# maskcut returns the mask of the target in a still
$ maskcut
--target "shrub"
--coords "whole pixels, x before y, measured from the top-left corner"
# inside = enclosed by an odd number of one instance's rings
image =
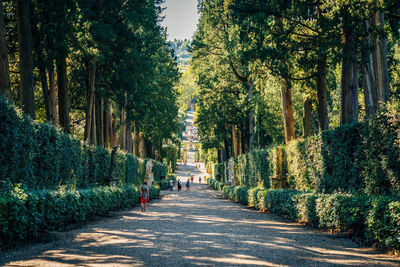
[[[297,218],[297,212],[295,202],[292,197],[300,192],[292,190],[271,190],[267,191],[264,200],[265,204],[264,205],[264,209],[269,212],[278,214],[283,215],[288,218],[294,220]]]
[[[169,189],[170,185],[170,184],[169,180],[163,179],[159,182],[159,183],[161,190],[165,190]]]
[[[268,150],[252,150],[250,153],[244,154],[236,158],[236,174],[239,181],[239,186],[250,187],[256,187],[261,181],[267,189],[270,184],[269,178],[270,170],[270,165],[268,159]]]
[[[389,195],[393,193],[400,195],[400,118],[400,103],[395,103],[384,107],[381,112],[371,119],[366,122],[363,133],[365,146],[365,161],[361,163],[362,166],[366,191],[369,194],[385,194]]]
[[[23,114],[12,105],[0,97],[0,171],[1,175],[0,181],[9,181],[14,184],[21,183],[26,187],[32,189],[54,189],[61,185],[66,185],[79,188],[86,188],[92,186],[106,185],[109,172],[111,154],[108,150],[98,146],[94,146],[83,143],[69,135],[64,134],[52,125],[33,121]],[[141,168],[139,160],[130,153],[117,152],[117,163],[114,170],[114,175],[119,179],[120,183],[133,183],[137,185],[142,184],[146,170]],[[159,180],[161,176],[166,176],[167,166],[159,162],[153,161],[154,180]]]
[[[316,211],[319,218],[319,227],[323,229],[333,229],[339,231],[347,231],[352,230],[362,232],[364,228],[364,221],[363,217],[366,213],[367,205],[366,197],[358,194],[340,193],[320,195],[316,201]]]
[[[248,204],[250,207],[254,207],[257,208],[258,204],[258,194],[261,190],[262,191],[266,189],[259,187],[255,187],[257,188],[252,188],[248,190]]]
[[[316,208],[316,200],[318,199],[319,195],[320,194],[312,193],[304,193],[300,194],[297,194],[293,196],[293,200],[296,206],[297,213],[297,217],[296,219],[297,221],[309,224],[313,226],[318,226],[319,220],[319,219]]]
[[[224,186],[223,189],[223,193],[224,197],[228,198],[235,201],[243,204],[248,205],[248,192],[249,188],[248,187],[230,186]]]
[[[400,249],[400,203],[399,198],[387,197],[380,196],[372,198],[370,202],[370,206],[368,212],[366,216],[366,237],[367,241],[371,243],[375,243],[383,247],[388,248]]]
[[[98,187],[89,189],[77,190],[67,190],[64,188],[54,191],[47,190],[33,191],[25,191],[19,186],[15,186],[11,190],[0,193],[0,247],[10,247],[17,242],[21,242],[40,238],[46,231],[62,229],[69,225],[78,224],[82,223],[96,216],[104,216],[111,210],[115,210],[123,208],[127,208],[139,203],[139,191],[137,186],[127,184],[122,186],[104,187]],[[150,189],[150,199],[157,197],[160,191],[160,187],[155,183]]]

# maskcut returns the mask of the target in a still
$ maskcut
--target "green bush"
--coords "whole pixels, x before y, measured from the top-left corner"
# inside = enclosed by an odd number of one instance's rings
[[[367,200],[364,195],[343,193],[332,194],[320,195],[316,201],[316,212],[319,219],[319,227],[323,229],[333,229],[339,231],[347,231],[351,230],[356,231],[364,230],[364,221],[363,217],[365,216],[367,208]]]
[[[246,187],[256,187],[258,184],[263,183],[265,188],[269,188],[270,186],[269,176],[270,172],[270,165],[268,159],[268,150],[252,150],[250,153],[244,154],[236,158],[236,166],[237,170],[236,174],[239,181],[239,185]]]
[[[257,188],[252,188],[248,190],[248,203],[250,207],[253,207],[257,208],[258,204],[258,193],[265,190],[264,188],[256,187]]]
[[[393,192],[400,196],[400,108],[400,103],[395,103],[384,107],[376,117],[367,121],[363,131],[365,147],[365,161],[360,163],[362,167],[366,192],[369,194],[384,194],[391,195]]]
[[[313,226],[318,226],[319,222],[319,219],[316,208],[316,200],[318,199],[319,195],[320,194],[312,193],[303,193],[301,194],[297,194],[293,196],[293,200],[296,204],[297,216],[296,220]]]
[[[297,216],[296,204],[293,198],[295,195],[301,193],[293,190],[289,190],[283,189],[285,190],[270,190],[266,192],[264,199],[264,209],[269,212],[278,214],[286,217],[292,220],[296,220]]]
[[[35,189],[54,189],[61,185],[66,185],[79,188],[86,188],[93,186],[106,185],[109,172],[111,152],[99,146],[91,146],[74,139],[69,135],[64,134],[52,125],[33,121],[23,114],[11,104],[0,97],[0,174],[0,182],[22,183],[26,188]],[[140,166],[139,160],[131,154],[118,152],[114,175],[119,179],[120,183],[133,183],[137,185],[142,184],[145,174],[145,166]],[[154,180],[159,180],[161,176],[166,176],[167,165],[153,161]]]
[[[381,196],[372,198],[370,202],[370,206],[366,216],[366,237],[367,241],[371,243],[375,243],[383,247],[388,248],[400,249],[400,202],[399,197],[394,198],[392,197],[385,197]]]
[[[213,190],[218,190],[222,191],[224,186],[225,186],[225,183],[224,183],[212,178],[207,178],[207,182],[211,188],[215,189]]]
[[[169,180],[163,179],[159,182],[159,183],[161,190],[166,190],[170,188],[170,184]]]
[[[248,192],[249,188],[248,187],[230,186],[224,186],[223,189],[223,193],[224,197],[228,198],[235,201],[243,204],[248,205]]]
[[[70,225],[79,224],[84,222],[96,216],[104,216],[110,211],[130,207],[139,202],[139,191],[137,186],[125,184],[124,186],[101,187],[79,190],[69,190],[61,189],[54,191],[45,190],[35,191],[24,191],[20,186],[16,186],[11,189],[0,194],[0,247],[10,247],[17,242],[39,239],[45,232],[53,230],[58,230]],[[155,183],[150,189],[150,199],[157,197],[160,192],[160,187]]]

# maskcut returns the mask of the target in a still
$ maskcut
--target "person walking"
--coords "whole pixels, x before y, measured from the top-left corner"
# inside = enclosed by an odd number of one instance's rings
[[[170,179],[170,191],[173,191],[173,181],[174,180]]]
[[[201,176],[199,176],[199,184],[201,184]]]
[[[186,191],[189,191],[190,189],[190,181],[188,177],[186,184]]]
[[[142,212],[144,212],[147,206],[147,202],[149,199],[149,187],[147,186],[147,182],[145,181],[143,185],[140,188],[140,190],[139,195],[141,200],[141,204]]]
[[[180,178],[178,181],[178,191],[180,191],[182,187],[182,184]]]

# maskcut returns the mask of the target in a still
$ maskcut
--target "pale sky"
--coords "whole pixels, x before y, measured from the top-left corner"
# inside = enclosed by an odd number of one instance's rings
[[[167,27],[168,40],[172,41],[174,38],[179,39],[191,39],[197,27],[198,20],[199,16],[197,13],[197,0],[166,0],[163,6],[167,8],[162,14],[166,17],[162,23],[163,27]]]

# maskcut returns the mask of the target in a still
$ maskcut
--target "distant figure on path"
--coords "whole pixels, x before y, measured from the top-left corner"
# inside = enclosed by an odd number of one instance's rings
[[[170,183],[170,191],[173,191],[173,181],[171,178]]]
[[[180,191],[182,186],[181,180],[179,178],[178,183],[178,191]]]
[[[192,175],[191,178],[191,183],[193,184],[194,179]]]
[[[147,202],[149,198],[149,187],[147,186],[147,182],[145,181],[143,185],[140,188],[140,190],[139,195],[141,200],[141,204],[142,212],[144,212],[147,206]]]
[[[186,184],[186,191],[189,191],[190,189],[190,181],[188,177]]]
[[[199,184],[201,184],[201,176],[199,176]]]

